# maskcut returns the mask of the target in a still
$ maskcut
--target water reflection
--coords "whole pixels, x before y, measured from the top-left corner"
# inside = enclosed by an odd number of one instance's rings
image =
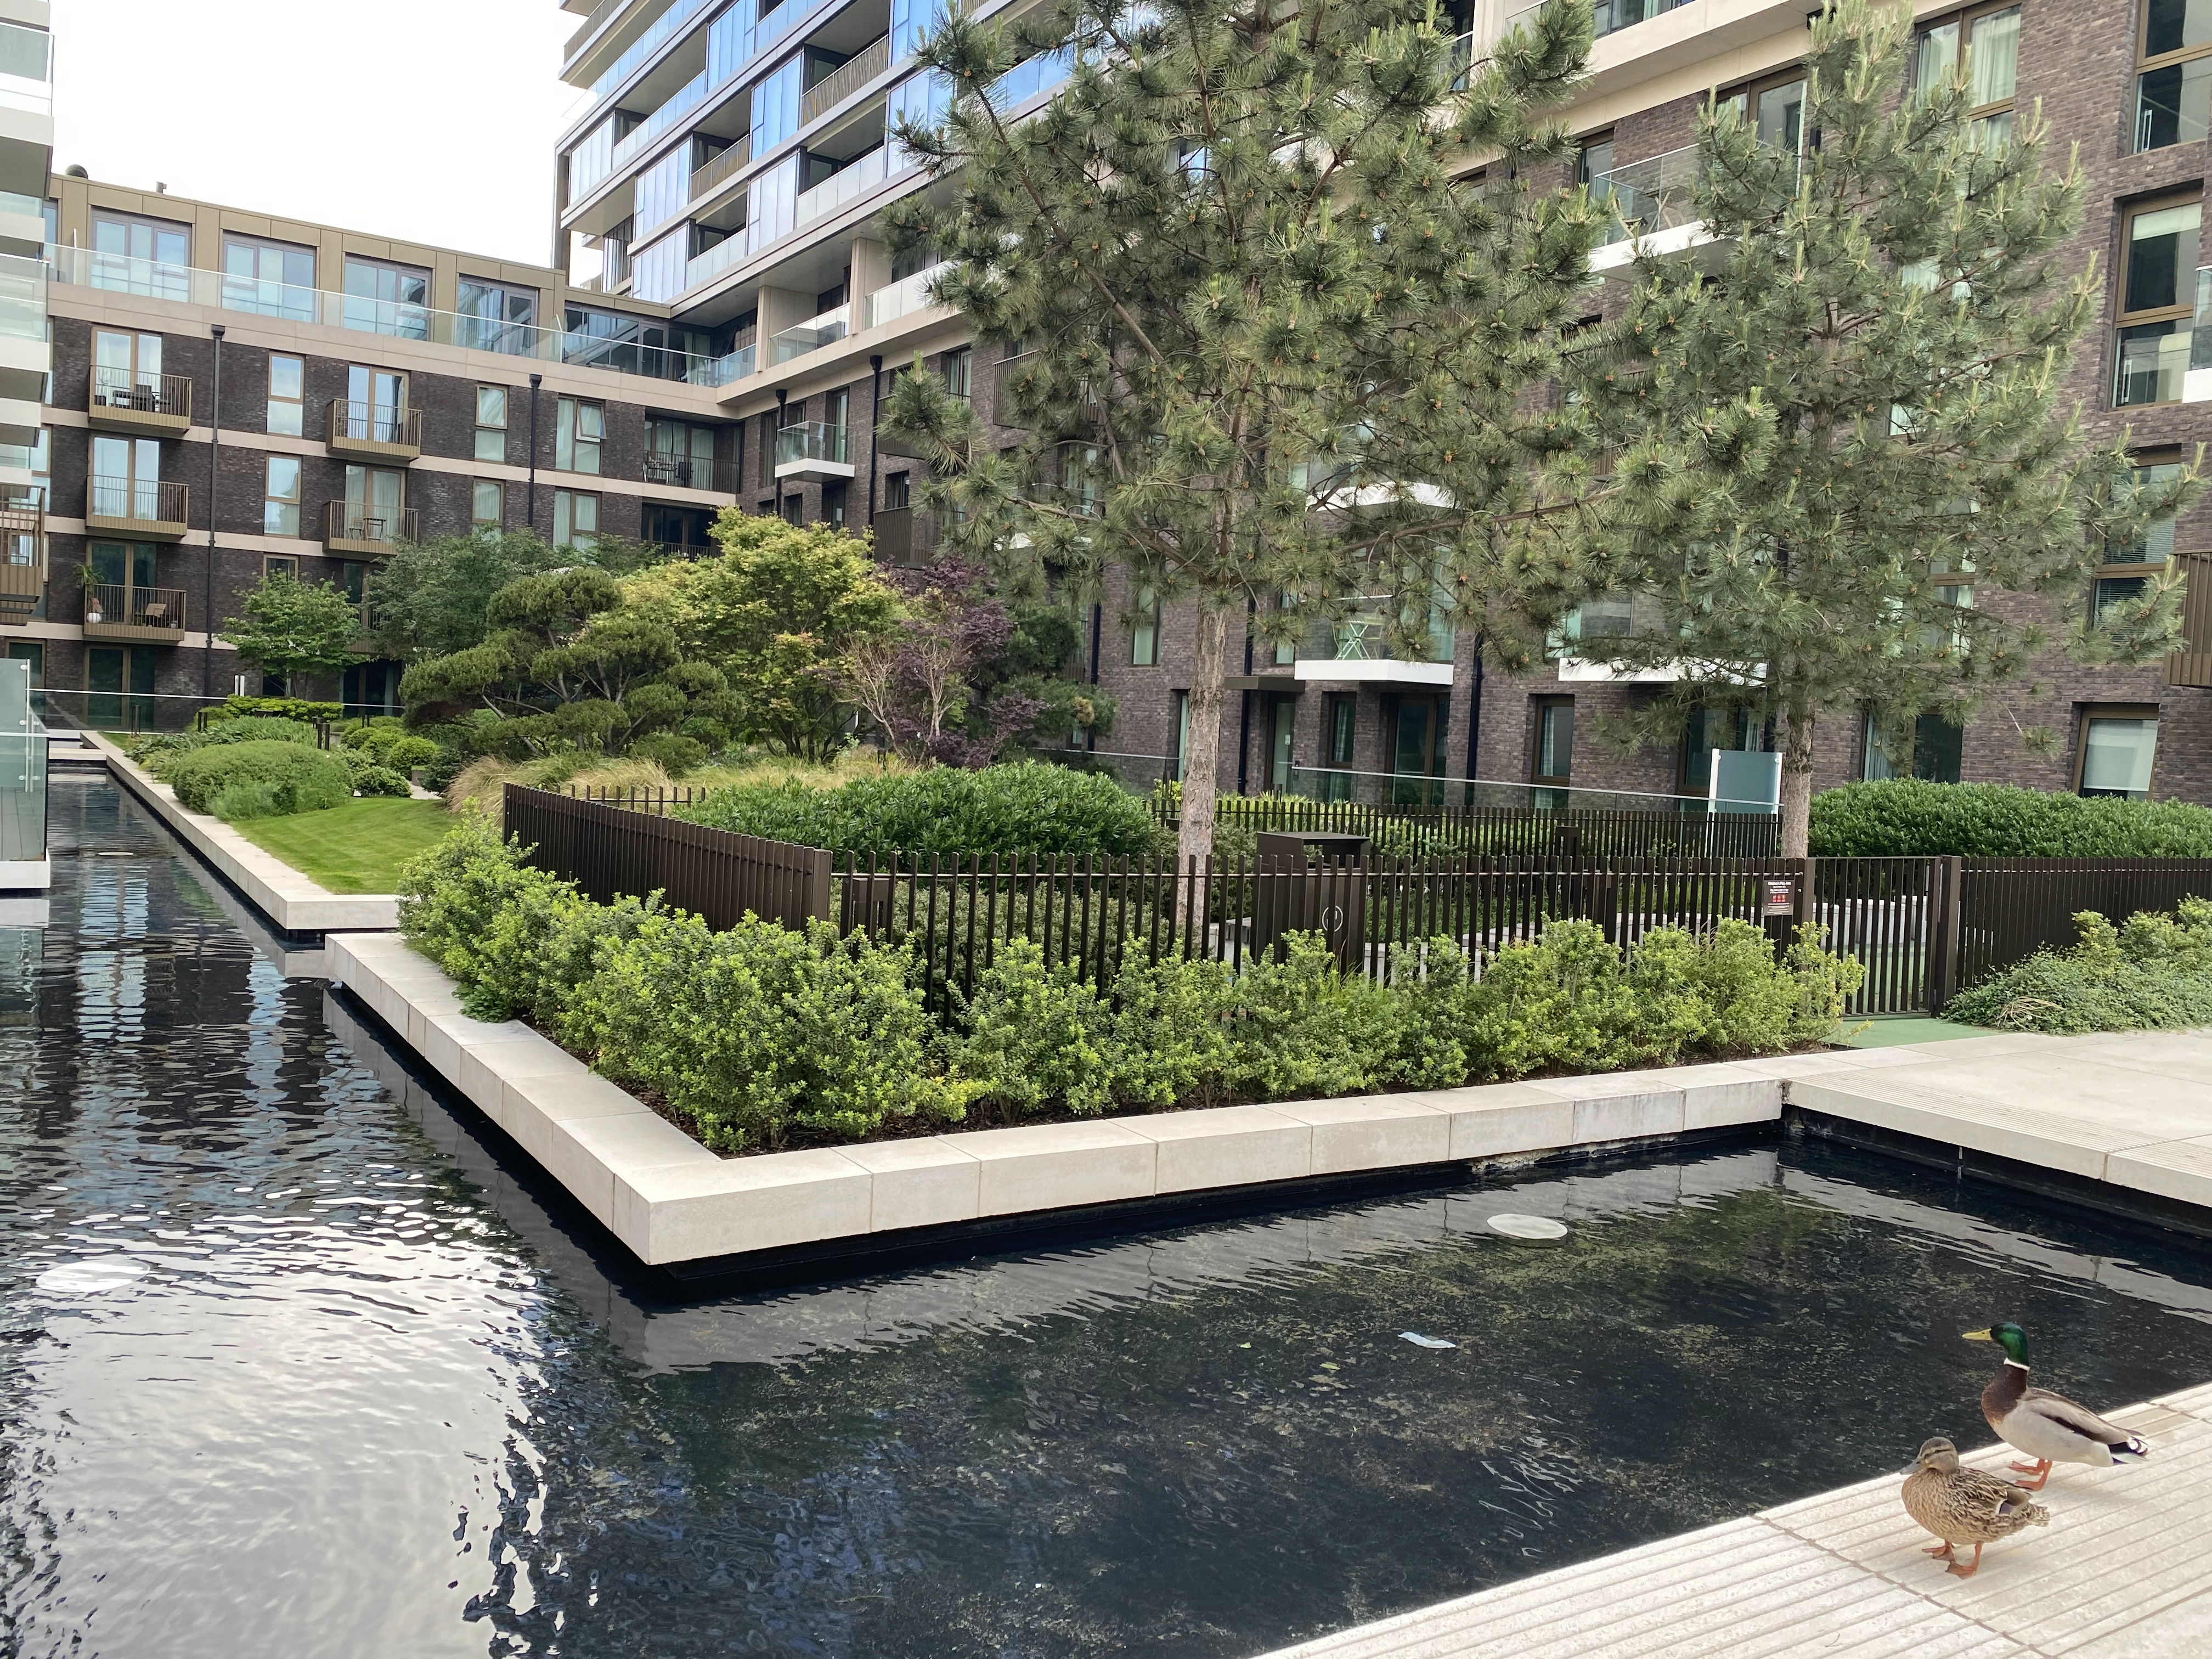
[[[57,891],[46,936],[0,934],[0,1199],[9,1226],[0,1352],[0,1632],[23,1654],[686,1655],[738,1650],[833,1656],[1243,1655],[1890,1468],[1927,1432],[1972,1436],[1984,1358],[1955,1334],[2003,1314],[2028,1325],[2061,1387],[2095,1399],[2130,1399],[2212,1377],[2212,1294],[2197,1251],[2112,1224],[1856,1156],[1768,1146],[1478,1188],[1468,1186],[951,1264],[793,1292],[671,1304],[633,1278],[571,1212],[405,1073],[325,991],[255,951],[161,834],[105,783],[62,779],[56,787]],[[1483,1225],[1505,1208],[1564,1218],[1565,1244],[1518,1246]],[[1456,1340],[1448,1352],[1405,1343],[1406,1329]]]

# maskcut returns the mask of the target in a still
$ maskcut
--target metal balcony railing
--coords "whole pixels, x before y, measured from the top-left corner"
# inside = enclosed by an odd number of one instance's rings
[[[701,202],[724,180],[748,165],[751,158],[751,141],[749,134],[735,142],[690,173],[687,201],[693,204]]]
[[[188,518],[189,488],[181,483],[94,475],[87,479],[87,518],[149,526],[181,526]]]
[[[422,420],[419,410],[342,398],[332,400],[330,411],[330,443],[333,447],[351,444],[420,450]]]
[[[2166,659],[2166,684],[2179,687],[2212,688],[2212,552],[2184,552],[2172,555],[2172,562],[2185,581],[2180,606],[2183,639],[2180,648]]]
[[[887,33],[866,47],[805,91],[802,97],[799,120],[802,127],[811,124],[890,69],[890,40]]]
[[[874,550],[878,561],[896,566],[926,562],[939,544],[935,518],[925,509],[910,506],[878,509],[873,523]]]
[[[406,507],[384,507],[335,499],[326,507],[326,544],[343,543],[384,550],[395,550],[400,543],[417,540],[418,510]]]
[[[642,482],[650,485],[700,489],[734,494],[738,487],[735,466],[710,459],[648,453],[643,459],[641,474]]]
[[[183,590],[100,583],[86,585],[83,621],[85,629],[131,630],[134,635],[182,633],[185,624],[185,594]]]
[[[191,411],[191,387],[189,377],[178,374],[148,374],[121,368],[94,365],[92,369],[88,403],[94,411],[111,410],[125,416],[171,417],[189,422]]]

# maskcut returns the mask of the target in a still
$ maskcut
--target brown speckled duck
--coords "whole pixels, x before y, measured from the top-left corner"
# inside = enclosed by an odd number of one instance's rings
[[[1988,1473],[1963,1467],[1953,1442],[1939,1436],[1924,1442],[1902,1486],[1903,1504],[1913,1521],[1942,1540],[1925,1553],[1948,1561],[1947,1571],[1963,1578],[1977,1571],[1983,1546],[2032,1527],[2048,1525],[2049,1511],[2033,1502],[2027,1489]],[[1954,1553],[1955,1546],[1972,1544],[1972,1561],[1961,1565]]]
[[[1966,1340],[1993,1342],[2002,1346],[2008,1356],[1997,1376],[1984,1389],[1980,1399],[1984,1417],[2000,1438],[2036,1461],[2012,1463],[2013,1470],[2036,1477],[2021,1484],[2029,1491],[2042,1490],[2056,1462],[2106,1467],[2127,1458],[2143,1458],[2148,1448],[2140,1437],[2060,1395],[2029,1385],[2024,1330],[2014,1323],[2003,1323],[1964,1334]]]

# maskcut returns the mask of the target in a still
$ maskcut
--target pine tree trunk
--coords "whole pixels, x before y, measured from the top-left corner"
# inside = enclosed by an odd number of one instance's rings
[[[1200,611],[1192,681],[1188,695],[1188,739],[1184,758],[1177,857],[1187,866],[1189,859],[1207,857],[1212,853],[1229,611],[1208,605]]]
[[[1780,854],[1787,859],[1808,857],[1809,824],[1815,714],[1809,709],[1785,712],[1783,722],[1783,757],[1780,782]]]

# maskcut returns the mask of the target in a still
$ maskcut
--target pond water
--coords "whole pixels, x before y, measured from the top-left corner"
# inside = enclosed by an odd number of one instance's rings
[[[2008,1316],[2032,1332],[2040,1375],[2087,1400],[2116,1404],[2212,1378],[2212,1267],[2185,1240],[1851,1153],[1772,1142],[1482,1187],[1469,1182],[780,1292],[678,1304],[641,1297],[564,1212],[401,1072],[318,982],[285,980],[230,922],[194,866],[105,781],[63,776],[54,788],[57,884],[47,931],[0,933],[0,1651],[32,1656],[799,1655],[893,1656],[1243,1656],[1897,1468],[1928,1434],[1983,1439],[1975,1401],[1992,1352],[1957,1334]],[[1518,1243],[1486,1225],[1504,1211],[1565,1221],[1564,1242]]]

